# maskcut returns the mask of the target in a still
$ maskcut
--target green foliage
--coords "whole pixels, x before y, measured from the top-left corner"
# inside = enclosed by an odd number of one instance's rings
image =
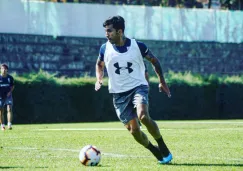
[[[38,73],[33,72],[31,73],[26,73],[22,75],[13,74],[13,78],[14,77],[16,81],[29,84],[32,83],[32,84],[39,83],[56,83],[57,79],[56,74],[51,74],[40,69]]]
[[[243,75],[239,75],[225,76],[220,76],[222,77],[215,75],[211,75],[207,77],[206,76],[205,81],[206,81],[212,84],[212,83],[223,84],[243,84]]]
[[[169,71],[169,72],[165,74],[166,82],[167,80],[168,84],[172,84],[174,85],[176,84],[181,85],[183,84],[191,86],[202,86],[212,84],[243,84],[243,75],[235,75],[229,76],[227,75],[221,76],[213,74],[211,74],[207,76],[203,76],[199,74],[193,74],[190,72],[180,73],[182,72],[176,73],[172,71]],[[157,82],[157,77],[151,77],[150,80],[152,82]]]
[[[243,75],[221,76],[216,75],[212,74],[207,76],[203,76],[199,74],[194,74],[190,72],[180,73],[182,72],[176,73],[172,71],[167,72],[169,73],[165,73],[165,78],[169,85],[174,85],[176,84],[181,85],[198,86],[202,86],[212,84],[243,84]],[[97,78],[88,76],[80,77],[72,77],[72,78],[61,76],[63,77],[58,77],[57,74],[51,74],[45,71],[41,70],[37,73],[32,73],[20,75],[15,74],[11,74],[14,76],[15,80],[21,83],[28,84],[46,84],[67,85],[71,85],[80,86],[88,84],[94,84]],[[151,77],[150,80],[151,83],[156,83],[158,82],[158,78],[156,77]],[[109,78],[104,78],[104,85],[107,85],[108,79]]]
[[[222,82],[226,84],[243,84],[243,75],[239,76],[227,76],[223,77]]]
[[[175,73],[171,71],[167,74],[167,78],[168,77],[170,83],[175,84],[187,84],[191,86],[200,85],[204,85],[208,83],[204,81],[203,77],[197,74],[192,74],[191,72],[179,73]]]
[[[52,74],[49,73],[40,69],[38,73],[34,73],[34,72],[26,74],[20,75],[15,74],[17,73],[12,74],[16,81],[21,83],[28,84],[46,84],[65,85],[76,85],[80,86],[87,84],[94,84],[97,78],[93,77],[86,76],[78,78],[73,77],[71,78],[63,76],[62,77],[58,77],[56,73]],[[107,79],[104,79],[104,84],[107,84]]]

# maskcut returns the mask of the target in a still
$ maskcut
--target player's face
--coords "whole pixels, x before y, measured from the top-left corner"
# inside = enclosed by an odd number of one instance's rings
[[[115,44],[117,44],[118,43],[120,39],[120,35],[116,29],[114,29],[112,23],[111,25],[107,25],[105,28],[105,32],[106,36],[110,43]]]
[[[3,66],[1,66],[1,75],[5,76],[7,74],[8,70]]]

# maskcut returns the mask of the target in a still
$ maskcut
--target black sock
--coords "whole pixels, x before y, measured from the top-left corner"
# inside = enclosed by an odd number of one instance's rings
[[[160,150],[163,157],[167,157],[168,156],[170,152],[163,140],[162,136],[158,139],[156,139],[157,142]]]
[[[162,158],[161,152],[160,151],[157,147],[152,144],[151,143],[150,141],[149,144],[146,148],[150,150],[155,157],[159,160],[163,159]]]

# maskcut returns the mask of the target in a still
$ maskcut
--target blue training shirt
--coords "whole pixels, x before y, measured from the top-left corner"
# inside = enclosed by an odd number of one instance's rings
[[[7,97],[7,93],[11,90],[11,88],[14,84],[14,80],[12,76],[11,75],[7,75],[7,77],[4,77],[0,75],[0,99],[3,98],[3,99]]]

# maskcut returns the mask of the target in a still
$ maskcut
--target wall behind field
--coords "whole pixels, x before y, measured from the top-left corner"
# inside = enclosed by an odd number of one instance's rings
[[[56,37],[39,35],[7,34],[0,34],[0,63],[4,62],[10,65],[10,72],[14,72],[21,73],[34,71],[38,72],[40,68],[46,71],[60,74],[58,75],[79,76],[87,75],[94,76],[95,74],[95,64],[98,54],[99,49],[101,44],[107,41],[103,38],[71,37],[60,36]],[[144,41],[147,45],[160,60],[165,73],[170,70],[177,72],[191,71],[192,73],[207,74],[239,74],[243,73],[243,44],[233,43],[205,42],[184,42],[145,40]],[[150,75],[154,75],[151,65],[147,65]]]
[[[129,6],[113,5],[91,4],[58,3],[31,1],[19,1],[0,0],[0,63],[5,62],[10,66],[10,72],[15,72],[19,73],[37,71],[41,69],[61,75],[77,76],[81,76],[86,74],[94,76],[94,65],[97,58],[99,49],[102,43],[105,43],[104,32],[102,22],[109,16],[121,14],[126,20],[126,35],[132,38],[144,41],[147,45],[160,60],[165,71],[171,70],[177,72],[181,72],[190,71],[194,73],[207,74],[239,74],[243,73],[243,12],[200,9],[186,9],[140,6]],[[154,74],[150,65],[148,65],[150,74]]]

